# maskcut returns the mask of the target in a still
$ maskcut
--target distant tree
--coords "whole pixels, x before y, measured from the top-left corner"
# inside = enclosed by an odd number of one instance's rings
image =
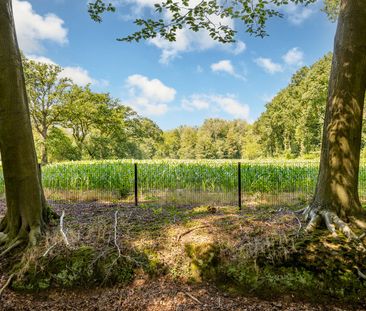
[[[50,161],[62,161],[67,160],[72,161],[81,160],[81,155],[79,149],[74,145],[72,140],[62,129],[55,127],[50,129],[46,143]]]
[[[64,128],[71,130],[74,139],[81,155],[88,150],[85,150],[86,144],[86,139],[90,137],[94,128],[98,126],[104,126],[107,120],[110,115],[109,106],[112,100],[108,94],[96,93],[92,92],[89,86],[83,87],[73,85],[69,91],[65,95],[65,102],[60,108],[60,122]]]
[[[225,157],[229,159],[239,159],[243,157],[242,152],[245,141],[249,138],[248,133],[250,127],[246,121],[242,120],[234,120],[228,123],[228,130],[225,141]]]
[[[178,151],[180,147],[180,137],[179,130],[177,129],[173,129],[175,130],[165,131],[163,135],[163,142],[160,147],[159,149],[160,149],[158,153],[160,158],[166,158],[177,159],[179,158],[178,153]]]
[[[71,84],[70,79],[64,78],[60,78],[60,73],[62,72],[62,68],[56,65],[39,62],[23,58],[24,72],[27,91],[29,102],[30,113],[33,125],[43,141],[41,142],[42,148],[41,155],[42,163],[44,164],[48,163],[47,140],[50,129],[60,121],[60,110],[59,108],[62,103],[64,95],[67,89]]]
[[[320,150],[322,127],[326,104],[326,99],[328,91],[328,79],[330,71],[332,54],[328,54],[310,67],[304,67],[298,70],[293,76],[289,85],[278,93],[266,106],[266,110],[255,123],[256,132],[259,134],[261,144],[263,144],[266,155],[272,156],[277,155],[286,155],[296,156],[305,154]]]
[[[193,159],[197,156],[195,151],[197,142],[197,128],[187,126],[183,126],[179,128],[180,136],[180,146],[178,151],[178,155],[180,159]]]

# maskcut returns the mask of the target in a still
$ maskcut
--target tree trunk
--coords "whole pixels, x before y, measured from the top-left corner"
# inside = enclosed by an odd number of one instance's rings
[[[6,216],[2,220],[0,224],[0,243],[8,246],[2,254],[23,242],[35,244],[45,222],[47,209],[45,205],[44,198],[37,161],[26,93],[21,57],[17,41],[13,16],[11,0],[0,0],[0,148],[5,185],[7,208]]]
[[[44,129],[41,136],[42,136],[42,153],[41,160],[42,164],[47,164],[48,162],[48,153],[47,142],[48,132],[44,125]]]
[[[358,180],[360,153],[363,108],[365,96],[366,82],[366,0],[342,0],[340,6],[340,12],[335,40],[326,111],[323,132],[320,166],[316,190],[312,203],[306,211],[310,219],[308,230],[312,230],[324,221],[330,230],[334,232],[336,226],[343,230],[350,230],[343,221],[347,222],[354,216],[361,214],[362,210],[358,194]]]

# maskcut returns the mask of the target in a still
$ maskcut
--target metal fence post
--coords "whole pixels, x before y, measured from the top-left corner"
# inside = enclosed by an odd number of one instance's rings
[[[134,163],[134,185],[135,201],[135,206],[138,206],[138,174],[137,163]]]
[[[238,202],[239,210],[243,209],[242,208],[242,196],[241,179],[241,162],[238,162]]]

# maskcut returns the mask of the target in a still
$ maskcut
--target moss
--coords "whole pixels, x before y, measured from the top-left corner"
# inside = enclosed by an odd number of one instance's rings
[[[185,251],[188,256],[191,260],[190,270],[192,279],[199,282],[203,278],[213,278],[216,276],[219,262],[219,257],[220,249],[218,245],[209,243],[203,243],[199,244],[191,243],[187,243],[185,246]]]
[[[266,297],[277,296],[289,293],[297,297],[315,301],[327,301],[329,296],[344,302],[363,302],[366,296],[366,282],[358,277],[355,266],[359,267],[362,271],[366,271],[366,252],[360,252],[354,244],[345,241],[343,237],[335,239],[327,234],[319,233],[312,236],[303,236],[293,240],[276,240],[255,257],[248,257],[245,251],[232,247],[210,243],[197,244],[191,243],[185,245],[185,251],[191,261],[190,272],[194,281],[200,281],[206,279],[213,280],[219,285],[228,290],[240,293],[250,293]]]
[[[12,284],[13,289],[30,291],[46,289],[50,287],[60,287],[69,288],[111,284],[118,283],[126,283],[133,279],[136,262],[118,254],[113,250],[100,254],[92,247],[83,246],[75,250],[64,249],[52,257],[42,257],[29,263],[22,262],[16,266],[17,277]]]
[[[166,267],[162,264],[159,256],[158,253],[150,249],[145,249],[143,252],[144,256],[146,256],[147,260],[147,262],[143,270],[150,276],[156,276],[161,275],[166,273]]]

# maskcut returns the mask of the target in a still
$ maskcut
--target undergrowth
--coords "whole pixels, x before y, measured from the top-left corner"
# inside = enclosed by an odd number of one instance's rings
[[[66,288],[104,286],[116,284],[127,284],[137,277],[158,277],[164,275],[177,281],[188,282],[198,282],[207,281],[215,283],[224,290],[237,294],[255,295],[268,298],[276,296],[287,295],[317,302],[325,302],[331,297],[341,302],[362,303],[366,297],[366,281],[359,275],[359,271],[366,272],[366,252],[359,248],[358,244],[348,241],[342,236],[335,238],[329,235],[327,231],[318,231],[312,235],[302,233],[299,221],[292,212],[275,209],[247,209],[239,212],[233,207],[214,207],[207,206],[176,208],[145,206],[139,208],[129,207],[119,213],[118,226],[114,228],[113,216],[115,210],[103,210],[104,215],[98,212],[94,223],[79,224],[86,219],[82,214],[79,220],[74,222],[71,215],[65,218],[68,227],[66,231],[71,245],[66,245],[58,231],[49,233],[38,247],[26,250],[8,273],[14,273],[12,289],[26,291],[37,291],[53,288]]]

